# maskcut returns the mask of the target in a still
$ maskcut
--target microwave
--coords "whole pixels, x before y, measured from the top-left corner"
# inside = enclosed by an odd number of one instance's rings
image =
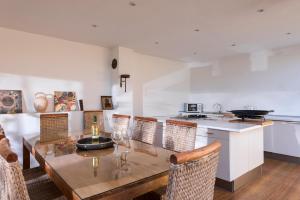
[[[203,111],[203,104],[199,103],[184,103],[184,112],[193,112],[202,113]]]

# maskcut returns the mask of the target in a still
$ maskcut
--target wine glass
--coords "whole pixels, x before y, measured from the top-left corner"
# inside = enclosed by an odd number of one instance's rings
[[[125,150],[126,151],[122,152],[121,159],[122,160],[126,162],[127,160],[127,155],[129,154],[131,147],[131,135],[127,129],[123,129],[125,130],[122,130],[123,140],[125,148]]]
[[[122,132],[123,137],[125,146],[127,150],[128,148],[128,151],[131,147],[131,143],[130,142],[131,138],[131,134],[130,133],[127,129],[123,129]]]
[[[119,153],[120,155],[119,150],[119,143],[122,142],[123,138],[122,131],[116,128],[114,128],[112,135],[112,139],[115,144],[115,153],[118,157]]]

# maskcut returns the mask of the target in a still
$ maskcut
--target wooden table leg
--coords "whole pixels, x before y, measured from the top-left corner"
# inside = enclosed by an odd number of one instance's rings
[[[30,152],[26,147],[24,143],[24,140],[23,142],[23,169],[29,169],[30,167]]]

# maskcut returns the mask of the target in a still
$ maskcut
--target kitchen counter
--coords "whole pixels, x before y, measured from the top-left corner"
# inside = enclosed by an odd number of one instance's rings
[[[231,118],[218,118],[190,119],[179,117],[154,116],[156,117],[162,126],[163,131],[166,127],[166,119],[185,120],[198,123],[195,141],[195,148],[201,148],[217,140],[222,144],[218,168],[216,176],[217,178],[216,184],[219,186],[229,190],[234,191],[241,187],[245,184],[260,177],[261,167],[264,162],[263,140],[264,134],[263,135],[264,128],[262,125],[258,125],[239,123],[233,123],[228,121],[233,119]],[[163,144],[165,139],[166,139],[162,130],[162,138]]]
[[[197,123],[199,128],[203,128],[219,130],[226,131],[234,132],[238,132],[240,133],[245,132],[256,129],[262,127],[259,125],[246,124],[238,123],[232,123],[225,119],[219,118],[221,119],[212,119],[208,118],[210,119],[188,119],[188,121],[195,122]],[[157,118],[159,122],[161,122],[166,123],[164,122],[168,119],[181,120],[186,120],[181,118],[175,117],[157,116],[154,118]]]
[[[294,122],[300,122],[300,116],[296,116],[280,115],[269,115],[265,116],[265,119],[268,119],[276,121]]]

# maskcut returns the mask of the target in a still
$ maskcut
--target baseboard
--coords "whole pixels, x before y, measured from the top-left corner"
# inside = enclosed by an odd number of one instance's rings
[[[270,158],[279,160],[283,161],[290,162],[298,164],[300,164],[300,157],[297,157],[286,155],[270,152],[265,151],[264,154],[264,155],[266,158]]]
[[[243,175],[239,177],[233,181],[230,182],[222,179],[216,178],[216,186],[218,186],[227,190],[231,192],[233,192],[237,190],[241,187],[258,179],[262,176],[262,165],[257,167]]]

